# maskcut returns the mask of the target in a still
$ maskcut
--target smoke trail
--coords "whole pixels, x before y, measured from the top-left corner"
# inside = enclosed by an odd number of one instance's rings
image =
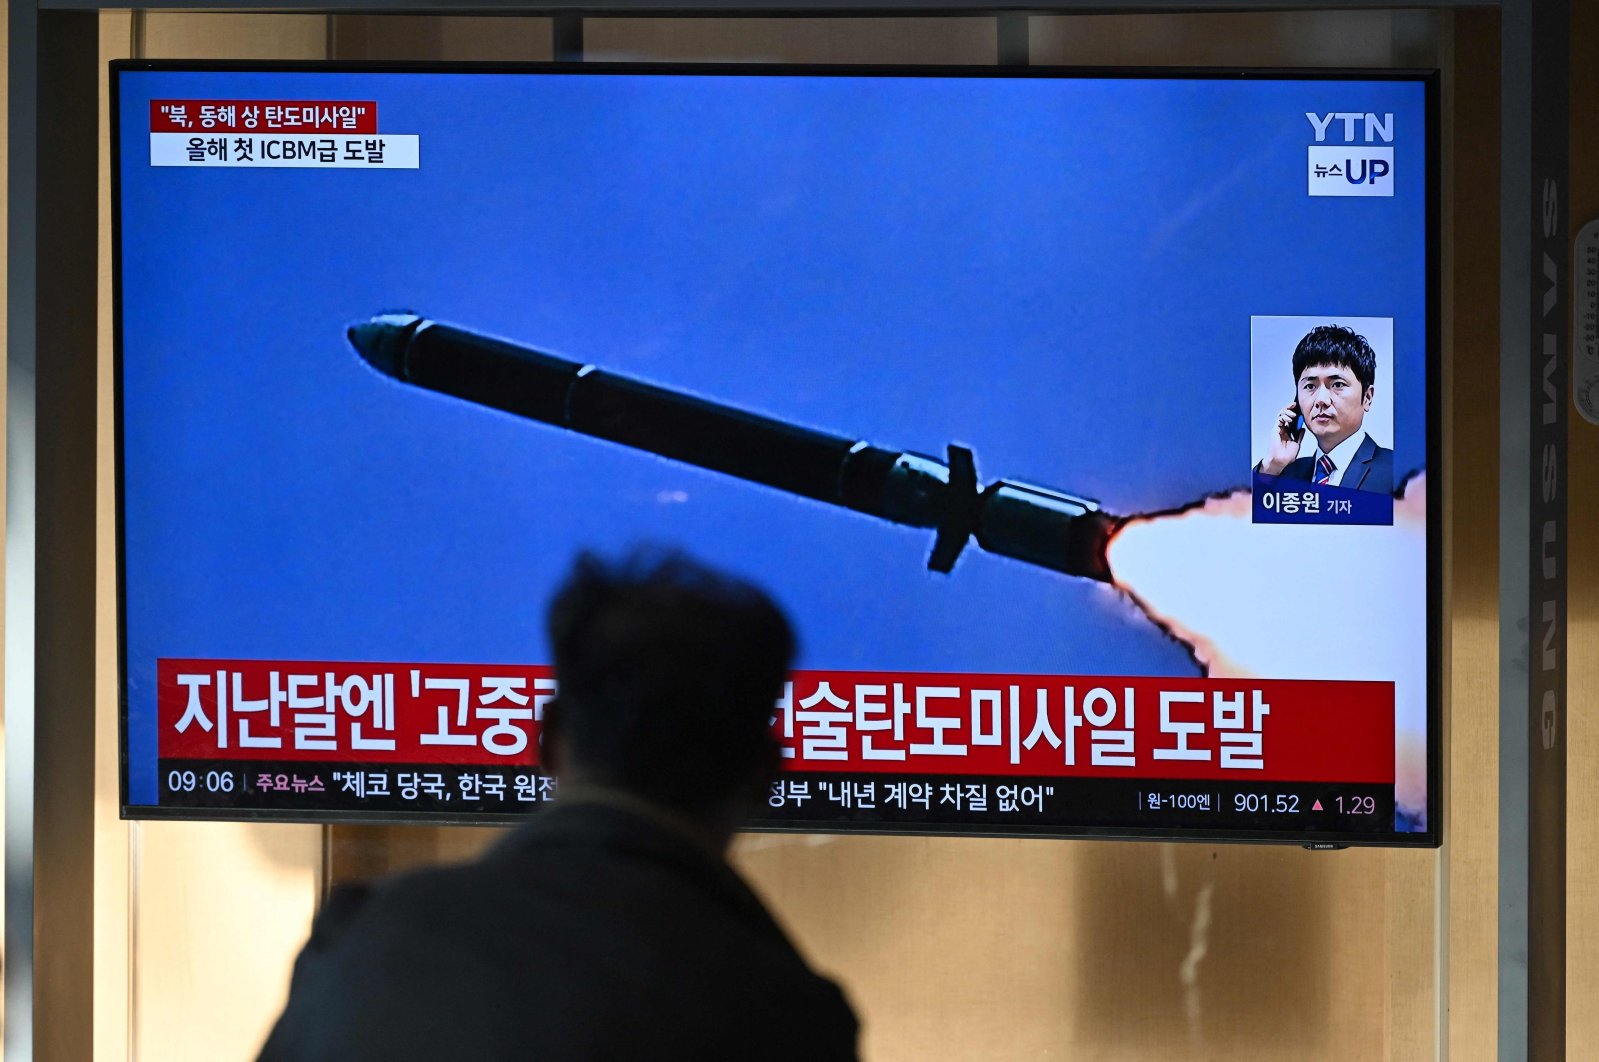
[[[1251,522],[1251,493],[1245,490],[1214,496],[1181,510],[1132,518],[1110,543],[1107,558],[1116,583],[1164,630],[1188,650],[1204,674],[1216,677],[1291,677],[1307,679],[1392,681],[1395,686],[1396,802],[1408,815],[1423,818],[1426,794],[1426,493],[1424,472],[1413,477],[1397,491],[1393,527],[1322,525],[1256,525]]]

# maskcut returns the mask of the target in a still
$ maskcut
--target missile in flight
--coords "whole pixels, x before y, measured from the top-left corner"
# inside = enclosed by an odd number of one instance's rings
[[[1059,490],[1007,479],[979,486],[974,455],[967,447],[948,445],[946,460],[821,432],[410,313],[385,313],[350,326],[348,339],[367,364],[392,379],[532,420],[892,522],[935,532],[927,567],[947,574],[971,539],[988,552],[1061,573],[1110,582],[1107,545],[1124,520],[1101,512],[1096,502]]]

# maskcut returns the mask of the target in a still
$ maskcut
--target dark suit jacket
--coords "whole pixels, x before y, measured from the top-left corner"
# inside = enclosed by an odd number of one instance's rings
[[[1340,485],[1346,488],[1391,494],[1393,490],[1393,453],[1391,449],[1379,447],[1368,434],[1356,451],[1350,465],[1345,471]],[[1298,458],[1280,473],[1280,478],[1311,481],[1315,459],[1312,455]]]
[[[518,829],[477,864],[412,873],[379,885],[364,897],[346,895],[329,901],[294,969],[289,1002],[261,1055],[263,1062],[446,1060],[828,1060],[856,1058],[857,1021],[839,988],[809,970],[763,905],[729,866],[676,832],[634,812],[606,805],[577,803],[558,807]]]

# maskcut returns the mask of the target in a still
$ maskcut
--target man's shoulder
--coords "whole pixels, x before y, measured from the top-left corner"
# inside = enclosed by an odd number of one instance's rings
[[[804,983],[812,973],[759,899],[726,862],[663,829],[609,809],[572,807],[520,826],[474,862],[411,871],[329,899],[307,952],[338,953],[334,961],[365,963],[352,953],[385,953],[391,959],[445,948],[453,955],[489,954],[509,966],[517,965],[514,943],[544,952],[566,949],[576,977],[588,963],[585,939],[606,938],[639,969],[670,970],[679,957],[700,953],[709,961],[716,952],[762,968],[768,976]]]
[[[1374,470],[1388,470],[1392,468],[1394,454],[1392,449],[1380,445],[1368,433],[1355,454],[1355,463],[1365,463]]]

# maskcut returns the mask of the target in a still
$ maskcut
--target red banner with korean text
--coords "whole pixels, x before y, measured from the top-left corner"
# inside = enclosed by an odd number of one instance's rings
[[[880,672],[798,671],[774,707],[773,724],[788,770],[974,775],[1392,783],[1395,771],[1393,684],[1371,682]],[[544,704],[557,692],[551,668],[543,666],[161,659],[158,663],[159,756],[166,759],[535,765]]]
[[[271,133],[294,134],[330,133],[377,133],[377,105],[375,101],[327,101],[158,99],[150,101],[150,132],[155,133]]]

